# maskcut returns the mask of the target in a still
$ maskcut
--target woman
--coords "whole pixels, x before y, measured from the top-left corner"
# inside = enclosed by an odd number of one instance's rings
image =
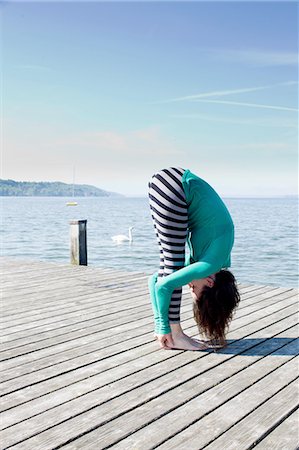
[[[194,317],[200,331],[210,339],[220,341],[222,346],[225,342],[225,334],[233,313],[240,300],[233,274],[224,268],[230,267],[230,255],[234,240],[234,225],[226,206],[212,187],[206,182],[189,171],[179,168],[171,168],[162,170],[154,175],[149,183],[149,195],[151,212],[160,250],[160,269],[148,280],[155,321],[155,336],[163,349],[173,348],[189,350],[198,350],[204,347],[200,342],[187,336],[183,331],[180,324],[180,310],[182,286],[189,284],[193,301]],[[190,254],[185,262],[185,245],[187,241]]]

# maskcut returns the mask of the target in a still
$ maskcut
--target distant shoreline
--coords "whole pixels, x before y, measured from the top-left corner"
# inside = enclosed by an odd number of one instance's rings
[[[69,184],[61,182],[39,182],[17,181],[9,179],[5,180],[0,178],[0,197],[70,197],[83,198],[87,197],[92,198],[101,197],[146,198],[147,198],[147,194],[123,194],[107,191],[96,187],[92,185],[80,184]],[[298,199],[298,194],[272,195],[262,195],[258,196],[253,194],[251,195],[220,195],[224,199]]]
[[[68,184],[61,182],[33,182],[9,180],[0,179],[0,196],[3,197],[72,197],[122,197],[122,194],[106,191],[91,185]]]
[[[105,198],[109,199],[113,198],[132,199],[148,199],[147,195],[140,195],[111,193],[110,195],[78,195],[73,196],[75,199],[94,198]],[[246,196],[242,197],[232,196],[222,196],[223,200],[272,200],[282,199],[280,200],[286,199],[299,200],[298,196],[287,195],[285,196],[259,196],[261,197],[253,196]],[[20,194],[16,195],[4,195],[0,193],[0,198],[59,198],[63,199],[64,198],[70,200],[71,195],[25,195]]]

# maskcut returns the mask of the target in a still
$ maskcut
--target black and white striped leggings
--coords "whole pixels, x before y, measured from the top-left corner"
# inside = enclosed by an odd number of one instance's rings
[[[188,213],[186,201],[182,183],[182,176],[185,169],[177,168],[168,168],[154,174],[149,183],[149,193],[150,207],[156,234],[160,251],[160,265],[158,277],[164,277],[183,267],[185,262],[185,247],[188,231]],[[180,323],[180,309],[182,292],[182,288],[174,289],[171,299],[169,310],[169,323]]]

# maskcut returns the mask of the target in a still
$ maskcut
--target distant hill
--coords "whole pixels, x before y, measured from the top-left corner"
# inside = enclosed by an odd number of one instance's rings
[[[71,197],[73,192],[73,185],[60,182],[32,182],[8,180],[0,179],[0,196],[48,196],[67,197]],[[80,185],[76,184],[74,187],[74,197],[102,197],[121,196],[121,194],[106,191],[90,185]]]

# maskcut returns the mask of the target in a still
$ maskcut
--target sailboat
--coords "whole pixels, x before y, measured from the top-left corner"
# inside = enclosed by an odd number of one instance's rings
[[[78,204],[78,203],[74,201],[70,201],[66,203],[66,206],[77,206]]]
[[[75,165],[73,168],[73,176],[72,193],[72,198],[74,199],[75,180]],[[73,200],[74,201],[68,201],[66,204],[66,206],[77,206],[78,204],[77,202]]]

